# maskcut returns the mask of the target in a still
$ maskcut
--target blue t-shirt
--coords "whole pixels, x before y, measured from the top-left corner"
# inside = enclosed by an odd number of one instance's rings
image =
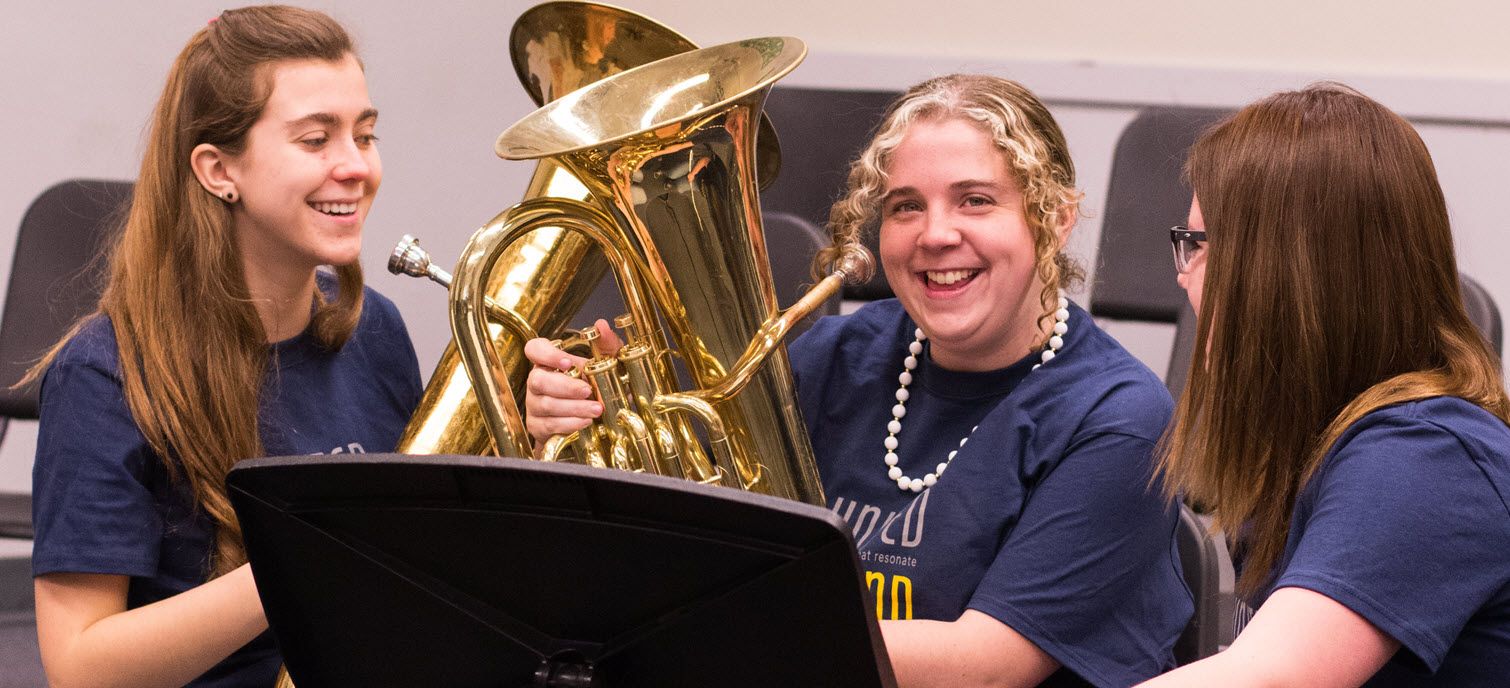
[[[120,374],[117,341],[109,318],[101,316],[90,321],[61,351],[42,380],[38,447],[33,475],[34,575],[63,572],[129,575],[127,607],[140,607],[205,583],[215,534],[210,519],[196,507],[186,483],[170,480],[162,458],[149,448],[125,402]],[[391,451],[422,393],[416,354],[393,302],[368,289],[358,327],[338,353],[323,350],[308,333],[273,345],[263,392],[260,433],[267,455]],[[196,680],[192,686],[271,686],[281,661],[270,633],[263,634]]]
[[[1347,429],[1297,498],[1285,550],[1275,570],[1281,572],[1268,590],[1296,586],[1318,592],[1346,606],[1401,643],[1402,648],[1365,686],[1411,686],[1498,687],[1510,685],[1510,499],[1510,428],[1487,411],[1458,397],[1440,397],[1388,407],[1369,414]]]
[[[914,375],[897,451],[904,474],[915,477],[929,473],[955,449],[960,451],[935,485],[920,494],[900,490],[887,476],[884,445],[903,361],[916,327],[895,299],[871,303],[850,316],[824,318],[790,348],[802,406],[830,507],[852,527],[879,619],[955,620],[968,608],[988,614],[1020,633],[1064,666],[1043,685],[1127,686],[1173,666],[1172,647],[1194,609],[1182,578],[1174,538],[1177,513],[1151,481],[1153,451],[1173,407],[1163,383],[1072,304],[1066,339],[1057,357],[1034,372],[1037,352],[1002,370],[971,374],[941,369],[925,353]]]

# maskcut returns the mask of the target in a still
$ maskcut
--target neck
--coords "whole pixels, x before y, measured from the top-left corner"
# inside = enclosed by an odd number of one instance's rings
[[[1050,308],[1049,317],[1040,319],[1044,314],[1043,307],[1035,297],[1024,304],[1014,321],[1020,324],[1000,339],[994,340],[980,350],[953,348],[936,340],[930,340],[929,361],[947,370],[961,372],[984,372],[1008,367],[1025,357],[1040,352],[1049,338],[1055,322]]]
[[[247,264],[244,268],[248,290],[266,334],[267,342],[272,343],[292,338],[305,330],[311,321],[313,300],[316,287],[314,270],[283,271],[284,274],[272,274],[258,266]]]

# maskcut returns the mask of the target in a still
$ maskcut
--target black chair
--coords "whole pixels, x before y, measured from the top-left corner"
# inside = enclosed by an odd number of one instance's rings
[[[34,362],[79,318],[95,308],[101,286],[102,252],[107,235],[120,223],[133,186],[129,181],[69,180],[56,185],[43,192],[29,207],[20,226],[0,327],[0,438],[9,419],[37,419],[39,386],[35,383],[13,389]],[[30,494],[0,494],[0,536],[29,538],[32,534]]]
[[[1169,244],[1161,231],[1184,221],[1193,195],[1183,179],[1183,166],[1189,148],[1203,131],[1230,113],[1219,109],[1161,107],[1144,110],[1121,133],[1114,154],[1089,307],[1092,316],[1121,320],[1175,323],[1187,297],[1176,283]]]
[[[776,181],[760,195],[767,217],[780,212],[789,213],[818,227],[827,227],[830,205],[842,196],[846,186],[849,165],[861,152],[880,121],[886,108],[900,93],[892,91],[863,91],[779,86],[773,89],[765,105],[765,110],[778,132],[782,147],[782,167]],[[893,296],[878,260],[876,273],[866,284],[845,286],[842,297],[853,300],[876,300]],[[872,231],[866,238],[866,245],[878,256],[878,237]]]
[[[1183,574],[1194,600],[1194,615],[1175,645],[1174,652],[1177,664],[1184,665],[1215,654],[1230,645],[1235,636],[1235,573],[1223,536],[1211,531],[1208,517],[1198,515],[1182,503],[1176,536]]]
[[[1460,273],[1460,285],[1465,308],[1471,320],[1484,335],[1496,354],[1503,356],[1503,329],[1501,315],[1492,297],[1484,287],[1467,275]]]

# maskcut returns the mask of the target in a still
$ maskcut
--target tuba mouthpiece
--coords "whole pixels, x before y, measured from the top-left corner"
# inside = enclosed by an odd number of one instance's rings
[[[389,271],[396,275],[405,274],[416,277],[425,277],[449,288],[452,275],[433,265],[429,253],[419,246],[418,238],[406,234],[401,239],[390,256],[387,266]]]

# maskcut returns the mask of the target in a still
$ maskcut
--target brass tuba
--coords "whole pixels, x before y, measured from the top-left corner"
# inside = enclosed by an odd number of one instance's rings
[[[615,73],[697,48],[691,41],[669,28],[632,11],[591,2],[562,1],[545,3],[526,10],[514,24],[509,41],[513,67],[537,107]],[[588,239],[572,233],[542,229],[506,249],[486,287],[492,301],[518,316],[534,330],[555,335],[579,309],[609,268],[600,251]],[[487,454],[495,450],[454,342],[446,348],[421,399],[418,409],[400,439],[395,451],[412,454]],[[557,197],[596,202],[581,181],[552,159],[540,160],[523,198]],[[433,266],[414,238],[406,237],[394,251],[388,266],[391,272],[428,277],[449,287],[450,274]],[[494,335],[510,390],[521,395],[529,366],[522,356],[522,341],[506,328]],[[779,144],[769,121],[762,117],[758,144],[761,186],[773,181],[780,162]]]
[[[797,38],[751,39],[676,55],[596,82],[541,108],[500,134],[495,152],[508,159],[549,159],[566,168],[587,187],[596,203],[554,198],[530,199],[506,211],[475,234],[457,265],[450,293],[453,333],[495,444],[503,453],[530,455],[530,442],[506,379],[508,370],[488,328],[495,323],[522,338],[534,336],[526,321],[491,302],[485,286],[510,248],[545,227],[587,238],[607,256],[629,314],[619,319],[629,339],[615,357],[597,348],[583,371],[604,403],[603,421],[568,438],[554,438],[543,451],[547,461],[572,453],[586,463],[672,475],[820,504],[824,502],[805,428],[799,416],[782,339],[792,325],[836,292],[844,279],[867,277],[871,256],[859,244],[847,247],[838,269],[786,311],[777,310],[761,227],[756,178],[756,129],[769,87],[804,59],[806,48]],[[677,391],[670,341],[691,377],[692,390]],[[705,452],[693,430],[695,424],[705,428],[711,451]]]
[[[868,277],[872,259],[860,245],[847,247],[838,268],[784,313],[776,307],[757,201],[757,129],[768,88],[802,61],[806,48],[795,38],[759,38],[683,53],[593,83],[548,104],[502,133],[495,147],[501,158],[549,160],[584,186],[588,200],[549,197],[531,198],[504,212],[475,233],[457,265],[449,292],[457,354],[475,390],[484,424],[500,454],[526,456],[533,453],[511,382],[513,367],[497,343],[500,339],[522,342],[539,332],[529,318],[491,296],[497,273],[517,269],[508,259],[541,232],[583,239],[607,257],[628,312],[618,319],[629,340],[614,357],[597,348],[582,372],[598,391],[606,409],[601,423],[567,438],[554,438],[542,451],[547,461],[572,456],[585,463],[671,475],[820,504],[824,502],[805,428],[799,417],[782,339],[793,324],[837,292],[842,280]],[[678,392],[673,354],[686,366],[693,389]],[[707,449],[697,437],[698,425],[707,433]]]

